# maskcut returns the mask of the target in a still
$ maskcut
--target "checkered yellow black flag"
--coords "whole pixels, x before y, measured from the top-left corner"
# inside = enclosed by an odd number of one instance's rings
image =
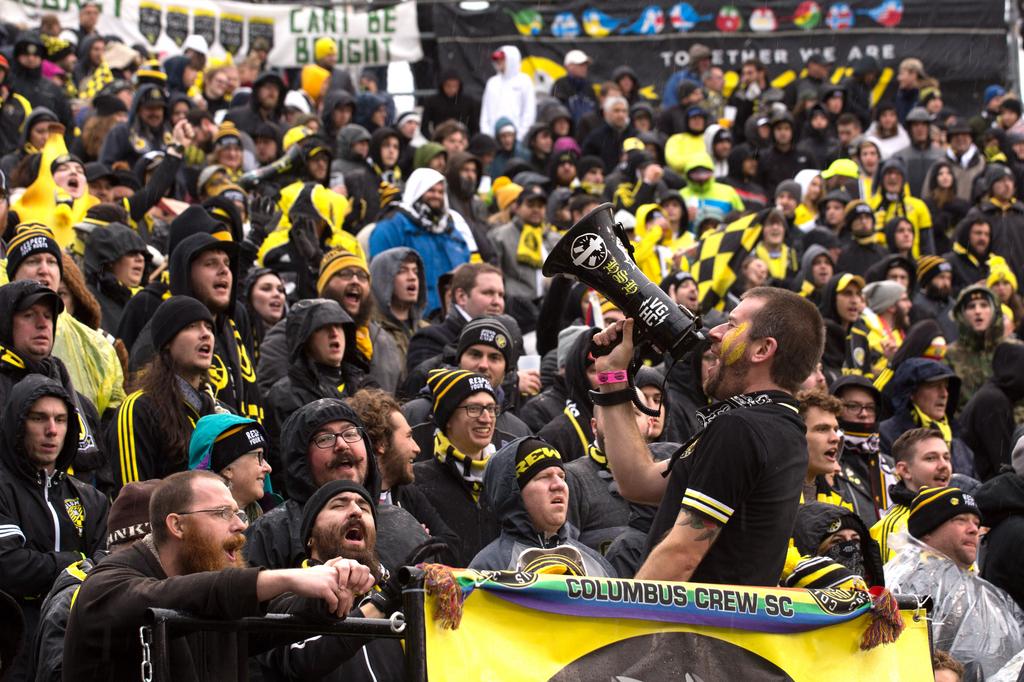
[[[742,217],[726,226],[705,234],[699,242],[698,257],[690,270],[697,280],[702,310],[723,309],[725,295],[736,280],[742,262],[755,246],[760,236],[762,227],[756,212]]]

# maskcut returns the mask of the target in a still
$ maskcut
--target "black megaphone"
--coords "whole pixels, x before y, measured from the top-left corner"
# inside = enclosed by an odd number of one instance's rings
[[[638,347],[648,343],[662,353],[668,353],[677,361],[704,338],[699,317],[674,301],[656,284],[651,282],[637,266],[632,257],[633,249],[622,225],[614,221],[612,204],[606,202],[593,209],[577,222],[557,243],[544,262],[542,272],[547,278],[560,273],[582,282],[599,292],[635,321],[634,340]]]

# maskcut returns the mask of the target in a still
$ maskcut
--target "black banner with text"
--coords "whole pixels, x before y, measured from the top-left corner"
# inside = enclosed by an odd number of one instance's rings
[[[726,70],[726,93],[735,86],[742,61],[756,57],[767,65],[774,85],[782,86],[799,76],[808,58],[818,52],[834,64],[832,79],[838,81],[852,72],[852,64],[865,55],[876,57],[884,69],[874,95],[876,100],[894,92],[899,61],[912,56],[921,60],[929,73],[940,81],[945,104],[967,115],[975,109],[987,84],[1007,84],[1010,61],[1003,0],[885,0],[881,2],[820,3],[813,0],[777,2],[747,0],[725,5],[709,0],[675,3],[647,4],[633,0],[598,2],[569,0],[546,3],[493,2],[483,11],[465,11],[457,4],[434,4],[433,17],[441,68],[454,67],[465,75],[468,90],[480,92],[491,73],[488,55],[503,43],[517,46],[524,55],[524,68],[543,88],[565,73],[561,62],[568,49],[583,49],[593,60],[591,75],[596,82],[605,79],[619,64],[633,66],[647,91],[659,95],[668,76],[688,65],[688,48],[696,42],[711,47],[713,63]]]

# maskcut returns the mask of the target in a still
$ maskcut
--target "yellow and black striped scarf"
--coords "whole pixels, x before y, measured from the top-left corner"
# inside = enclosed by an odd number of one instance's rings
[[[435,429],[434,440],[434,456],[440,464],[455,467],[469,488],[475,503],[479,501],[479,496],[483,489],[483,476],[493,445],[484,450],[484,457],[480,459],[471,458],[460,452],[440,429]]]

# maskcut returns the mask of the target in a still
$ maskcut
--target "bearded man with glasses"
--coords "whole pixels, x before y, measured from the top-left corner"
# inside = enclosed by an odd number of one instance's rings
[[[338,399],[324,398],[306,404],[293,413],[283,425],[280,440],[280,457],[288,480],[288,499],[253,522],[246,532],[248,543],[246,557],[250,563],[274,569],[300,566],[307,557],[308,547],[303,544],[301,528],[304,504],[319,490],[332,481],[347,480],[362,485],[376,502],[380,500],[381,482],[375,457],[368,456],[373,450],[359,416],[348,404]],[[395,572],[416,548],[431,539],[420,523],[406,509],[393,505],[382,505],[377,512],[377,549],[382,565]]]
[[[241,551],[245,543],[246,520],[221,477],[207,470],[174,473],[159,484],[150,498],[151,534],[125,551],[109,557],[91,571],[71,609],[64,649],[64,665],[83,681],[137,678],[146,654],[140,642],[140,626],[144,625],[148,608],[175,608],[202,618],[231,620],[264,615],[268,612],[304,614],[313,608],[344,619],[358,595],[365,594],[375,583],[368,566],[340,557],[306,569],[264,570],[245,567]],[[239,661],[240,638],[247,637],[246,647],[251,656],[286,642],[302,639],[302,635],[261,635],[232,632],[196,632],[170,641],[164,662],[177,679],[220,680],[247,679],[246,665]]]

